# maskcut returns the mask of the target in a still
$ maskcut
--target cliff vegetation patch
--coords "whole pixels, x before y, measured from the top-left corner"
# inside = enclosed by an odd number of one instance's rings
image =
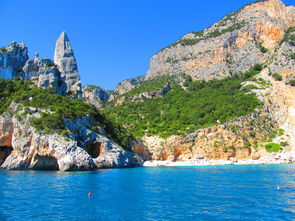
[[[171,75],[169,82],[171,89],[165,96],[147,100],[143,102],[134,102],[127,100],[120,105],[107,107],[103,112],[104,116],[110,121],[123,126],[129,132],[139,138],[145,135],[159,135],[162,137],[167,137],[173,135],[186,135],[195,131],[200,128],[208,127],[219,123],[223,123],[242,116],[249,114],[262,105],[255,94],[249,93],[250,89],[246,88],[242,88],[242,82],[253,77],[261,71],[261,65],[257,65],[249,71],[245,73],[238,74],[230,78],[220,80],[202,81],[198,81],[192,82],[188,77],[182,86],[175,82]],[[162,77],[160,80],[156,78],[142,84],[141,86],[127,93],[134,94],[149,88],[157,88],[165,83]]]
[[[66,129],[65,120],[70,120],[73,122],[78,122],[82,118],[86,117],[90,120],[89,129],[95,131],[99,128],[103,128],[113,140],[123,147],[127,148],[128,144],[133,137],[128,134],[122,127],[106,120],[97,110],[94,105],[85,102],[81,99],[73,99],[71,95],[64,96],[56,94],[54,88],[41,88],[29,81],[5,79],[0,78],[0,114],[2,114],[8,110],[11,103],[14,102],[20,104],[23,108],[17,110],[12,114],[16,117],[21,118],[30,115],[31,125],[37,129],[41,133],[57,133],[66,135],[70,132]],[[39,117],[32,114],[34,113],[40,113]]]

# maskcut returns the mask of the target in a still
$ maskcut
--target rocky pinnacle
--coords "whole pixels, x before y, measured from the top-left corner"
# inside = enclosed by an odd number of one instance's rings
[[[80,97],[82,93],[81,86],[80,76],[78,71],[77,64],[71,44],[70,40],[65,32],[62,32],[58,39],[57,38],[54,56],[54,63],[59,66],[58,67],[60,72],[61,72],[61,76],[65,81],[67,85],[67,92],[69,93],[73,93],[77,94],[78,97]]]

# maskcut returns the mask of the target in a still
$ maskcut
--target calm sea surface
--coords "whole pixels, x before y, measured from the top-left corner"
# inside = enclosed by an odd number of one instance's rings
[[[24,171],[12,171],[0,170],[0,220],[295,220],[295,165],[250,165],[246,166],[214,166],[194,167],[150,168],[117,169],[86,172]],[[87,193],[92,191],[92,196],[88,198]]]

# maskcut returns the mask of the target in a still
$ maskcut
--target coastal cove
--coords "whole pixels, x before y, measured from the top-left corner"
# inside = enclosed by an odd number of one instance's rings
[[[295,7],[280,0],[260,0],[245,5],[236,11],[226,15],[209,27],[201,31],[189,32],[152,56],[147,73],[140,73],[118,83],[114,90],[107,90],[97,85],[85,85],[81,78],[74,48],[67,33],[63,31],[56,40],[53,58],[43,58],[37,51],[32,58],[25,43],[14,41],[0,49],[0,168],[15,170],[45,170],[78,171],[112,168],[126,168],[144,165],[203,165],[295,163],[295,157],[295,77],[294,73],[295,43]]]
[[[200,220],[217,219],[221,220],[228,219],[259,220],[291,220],[295,218],[295,165],[290,164],[286,165],[237,165],[215,166],[181,167],[149,167],[122,169],[114,169],[79,172],[0,170],[0,220],[41,220],[45,219],[50,220],[165,220],[185,220],[197,218]],[[92,197],[87,197],[87,192],[92,192]]]
[[[0,49],[0,221],[161,221],[230,220],[295,221],[295,0],[284,0],[196,1],[192,0],[178,1],[44,1],[40,2],[13,0],[3,2],[1,6],[4,18]]]
[[[291,164],[295,162],[295,151],[283,152],[285,151],[281,151],[276,153],[272,153],[270,156],[257,159],[242,159],[238,160],[234,158],[230,158],[229,160],[221,159],[209,159],[205,158],[199,159],[189,159],[182,161],[145,161],[143,164],[144,167],[148,167],[165,166],[169,167],[182,166],[196,166],[225,165],[254,165],[275,164]]]

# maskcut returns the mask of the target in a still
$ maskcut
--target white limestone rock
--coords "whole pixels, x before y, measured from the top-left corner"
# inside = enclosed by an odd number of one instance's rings
[[[54,63],[58,66],[60,73],[61,71],[61,76],[65,81],[67,85],[67,92],[71,93],[71,92],[77,95],[77,97],[81,97],[82,95],[82,91],[80,77],[78,70],[77,64],[71,44],[70,40],[65,32],[62,32],[58,39],[57,38],[54,56]]]
[[[28,59],[29,59],[28,54],[28,50],[26,46],[22,43],[17,44],[16,42],[12,42],[5,48],[1,48],[0,51],[0,77],[7,79],[12,79],[14,78],[16,74],[22,73],[22,69]]]
[[[64,80],[61,76],[59,71],[57,67],[53,62],[53,61],[47,58],[44,58],[40,59],[37,57],[34,58],[36,59],[28,60],[23,68],[23,72],[22,74],[18,76],[20,77],[24,80],[30,80],[34,83],[40,87],[46,88],[48,87],[52,87],[56,88],[56,93],[61,94],[59,95],[64,95],[66,94],[67,86],[64,81]]]
[[[99,168],[128,167],[140,165],[139,159],[134,160],[135,154],[125,150],[105,136],[102,135],[88,129],[90,121],[86,116],[82,119],[77,119],[74,123],[67,119],[65,125],[70,134],[69,136],[62,135],[54,133],[52,134],[44,134],[35,130],[30,124],[31,117],[37,117],[41,114],[37,112],[32,112],[24,117],[15,117],[8,113],[4,114],[0,117],[0,167],[6,169],[26,169],[47,170],[49,169],[65,171],[74,170],[89,170]],[[12,103],[10,107],[10,114],[16,110],[18,105]]]

